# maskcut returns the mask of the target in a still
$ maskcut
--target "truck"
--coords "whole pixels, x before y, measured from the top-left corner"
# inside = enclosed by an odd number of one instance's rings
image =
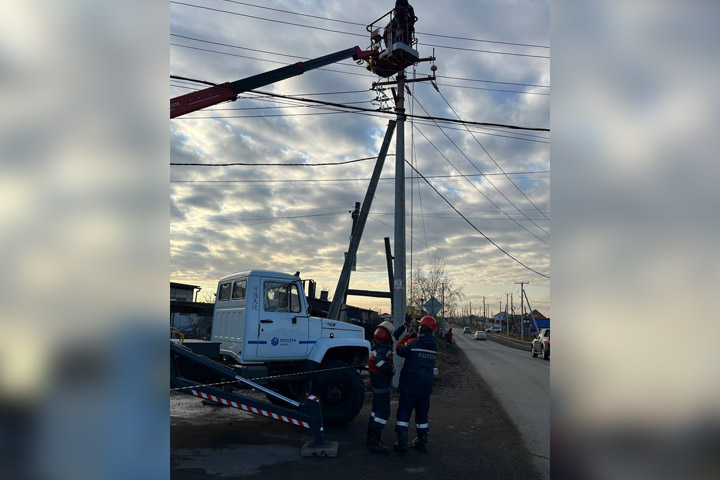
[[[311,393],[319,397],[325,425],[340,425],[350,422],[361,409],[364,398],[364,386],[357,369],[367,365],[370,348],[362,327],[340,321],[311,316],[300,276],[262,270],[250,270],[223,277],[218,283],[210,341],[219,343],[219,357],[222,363],[251,370],[254,376],[278,376],[318,370],[330,370],[312,378]],[[299,398],[305,385],[304,377],[268,381],[268,387],[290,398]]]

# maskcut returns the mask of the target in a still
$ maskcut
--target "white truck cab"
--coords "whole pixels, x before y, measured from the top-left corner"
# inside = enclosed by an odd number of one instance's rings
[[[369,350],[369,343],[364,338],[364,331],[361,327],[343,322],[310,316],[300,277],[282,273],[260,270],[252,270],[226,276],[219,281],[213,317],[211,340],[221,342],[220,352],[242,364],[261,362],[309,360],[321,363],[328,349],[342,347],[357,347]]]
[[[322,371],[313,376],[312,392],[320,398],[324,422],[329,425],[340,425],[351,421],[361,409],[364,399],[364,387],[357,370],[367,365],[371,346],[364,336],[364,331],[361,327],[344,322],[309,315],[307,302],[299,276],[263,270],[250,270],[223,277],[218,283],[212,326],[211,341],[220,343],[220,354],[226,363],[233,363],[244,369],[252,369],[265,375],[283,375],[318,370]],[[289,397],[298,397],[301,387],[298,382],[269,380],[269,386]]]

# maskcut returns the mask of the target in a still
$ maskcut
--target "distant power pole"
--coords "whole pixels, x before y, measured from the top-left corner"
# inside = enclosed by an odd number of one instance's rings
[[[485,322],[487,318],[487,315],[485,301],[485,296],[483,296],[483,322]]]
[[[509,295],[506,291],[506,306],[505,313],[506,329],[506,333],[509,337],[509,325],[510,321],[508,315],[508,297]]]
[[[515,282],[515,284],[520,284],[521,286],[521,312],[520,323],[521,337],[521,341],[524,341],[524,300],[523,302],[524,294],[524,285],[530,283],[527,281],[523,281],[519,282]]]

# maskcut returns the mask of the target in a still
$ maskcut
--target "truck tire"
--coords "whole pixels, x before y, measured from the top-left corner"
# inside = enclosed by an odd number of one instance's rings
[[[355,369],[350,367],[348,363],[338,360],[331,360],[322,364],[321,369],[347,368],[317,374],[313,380],[312,393],[319,397],[322,409],[323,421],[324,426],[338,426],[346,424],[353,420],[358,414],[364,402],[364,386],[362,380]]]

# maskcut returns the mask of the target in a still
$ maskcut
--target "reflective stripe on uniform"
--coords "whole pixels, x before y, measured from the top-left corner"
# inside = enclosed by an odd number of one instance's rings
[[[398,421],[396,423],[397,426],[402,427],[408,427],[408,422]]]
[[[433,350],[415,348],[410,349],[415,352],[422,352],[434,354],[435,354],[439,353]]]
[[[428,425],[428,423],[423,423],[425,424],[416,424],[416,428],[421,429],[425,429],[429,428]]]
[[[385,425],[387,422],[388,421],[379,417],[375,417],[374,420],[374,421],[379,423],[383,425]]]
[[[375,412],[373,411],[371,411],[371,417],[375,417]]]
[[[380,367],[386,363],[384,362],[386,361],[382,360],[376,363],[377,368],[378,367]]]

